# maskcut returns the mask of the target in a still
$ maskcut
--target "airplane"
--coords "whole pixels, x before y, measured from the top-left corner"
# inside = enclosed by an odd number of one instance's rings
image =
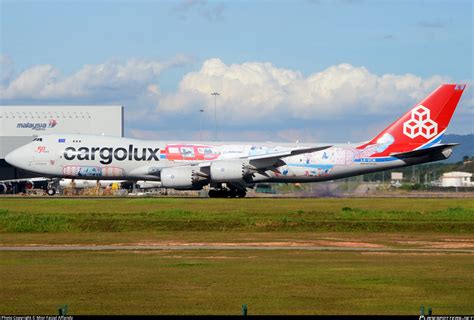
[[[112,186],[113,183],[117,184],[123,188],[133,189],[133,183],[135,183],[135,187],[139,189],[152,189],[161,188],[161,182],[157,181],[145,181],[141,180],[137,181],[121,180],[101,180],[79,179],[70,179],[64,178],[59,181],[59,186],[63,188],[67,188],[72,186],[76,189],[85,189],[94,187],[99,186],[103,188]]]
[[[78,179],[109,180],[136,180],[161,181],[161,187],[182,190],[201,190],[206,184],[210,186],[209,197],[245,197],[247,188],[251,188],[257,183],[300,183],[332,180],[379,171],[447,159],[457,144],[440,142],[465,88],[466,84],[443,84],[373,138],[363,143],[333,145],[325,144],[187,142],[152,141],[113,137],[77,134],[56,134],[40,136],[24,146],[14,150],[4,159],[13,166],[45,176]]]
[[[32,177],[34,178],[14,179],[8,180],[4,180],[0,181],[0,194],[9,193],[16,193],[20,191],[24,191],[32,189],[47,189],[49,182],[51,179],[43,177]]]
[[[98,185],[102,188],[109,187],[114,183],[118,184],[122,188],[133,190],[135,188],[142,190],[154,189],[161,188],[161,182],[157,181],[129,180],[101,180],[79,179],[66,179],[68,178],[57,179],[45,177],[35,177],[29,178],[4,180],[0,181],[0,194],[23,192],[34,189],[43,189],[50,195],[54,195],[57,189],[52,189],[53,185],[63,188],[85,189],[95,187]]]

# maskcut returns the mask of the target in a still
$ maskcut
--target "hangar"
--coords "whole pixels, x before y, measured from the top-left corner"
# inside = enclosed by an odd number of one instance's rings
[[[11,151],[31,141],[33,137],[46,134],[65,133],[76,133],[115,136],[123,137],[124,131],[124,121],[123,106],[0,106],[0,180],[5,180],[32,177],[35,175],[18,169],[11,166],[4,160],[6,155]]]

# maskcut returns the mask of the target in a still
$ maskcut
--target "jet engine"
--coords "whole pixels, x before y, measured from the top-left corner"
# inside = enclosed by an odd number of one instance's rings
[[[33,189],[35,185],[34,182],[35,181],[28,181],[26,182],[25,183],[25,189]]]
[[[4,183],[0,183],[0,194],[6,193],[8,190],[8,188],[6,184]]]
[[[29,180],[24,183],[24,188],[25,190],[36,189],[47,189],[48,183],[48,181],[46,180],[40,180],[32,178],[34,179],[30,180]]]
[[[248,161],[242,160],[223,160],[221,161],[215,161],[211,163],[210,168],[210,175],[213,182],[219,182],[240,181],[244,180],[245,181],[249,179],[251,174],[257,172],[256,168],[248,163]]]
[[[185,190],[200,190],[204,184],[205,180],[207,179],[206,175],[200,172],[198,167],[186,166],[177,166],[179,167],[166,168],[162,170],[160,174],[161,178],[162,187],[167,188],[171,188]]]

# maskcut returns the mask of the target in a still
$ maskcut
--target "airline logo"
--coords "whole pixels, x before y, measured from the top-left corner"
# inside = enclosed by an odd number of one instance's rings
[[[420,105],[411,111],[411,118],[403,123],[403,133],[410,138],[413,139],[419,136],[429,139],[437,135],[438,131],[438,124],[430,118],[430,110],[422,105]]]
[[[52,128],[56,126],[57,125],[57,121],[55,119],[51,119],[50,121],[49,119],[48,128]]]
[[[17,128],[22,129],[29,129],[37,131],[43,131],[47,129],[48,128],[53,128],[58,124],[57,120],[53,119],[50,119],[48,123],[44,122],[40,123],[33,123],[29,122],[21,123],[17,123]]]
[[[106,164],[110,164],[113,160],[120,161],[128,160],[143,161],[159,161],[158,151],[161,149],[157,148],[137,148],[130,144],[128,148],[118,147],[120,148],[100,147],[94,147],[90,148],[86,147],[80,147],[77,149],[73,147],[68,147],[64,149],[63,157],[67,160],[96,160],[96,158],[100,159],[99,163]]]

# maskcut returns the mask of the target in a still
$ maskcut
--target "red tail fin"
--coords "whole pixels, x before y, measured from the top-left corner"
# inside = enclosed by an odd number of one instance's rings
[[[401,117],[385,129],[369,142],[357,148],[362,149],[369,145],[378,145],[377,149],[378,153],[371,155],[374,157],[387,156],[395,152],[404,152],[419,149],[425,146],[434,144],[440,141],[443,134],[447,127],[464,90],[466,85],[462,84],[443,84]]]

